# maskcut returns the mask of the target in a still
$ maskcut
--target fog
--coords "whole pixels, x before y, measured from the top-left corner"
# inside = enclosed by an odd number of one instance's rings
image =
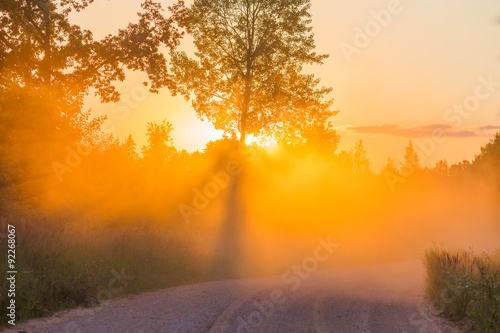
[[[295,148],[280,145],[266,148],[254,145],[238,150],[232,142],[223,140],[207,146],[205,152],[189,154],[179,152],[167,163],[144,159],[131,160],[114,144],[70,148],[60,155],[60,161],[69,171],[61,173],[54,165],[54,154],[50,151],[31,152],[31,156],[40,156],[29,167],[33,170],[46,170],[49,174],[15,186],[27,207],[33,207],[63,223],[54,228],[63,228],[74,241],[98,233],[113,235],[114,230],[139,230],[157,235],[189,249],[201,268],[219,272],[224,276],[256,276],[280,274],[314,255],[316,247],[323,242],[335,243],[334,252],[318,264],[320,268],[354,266],[410,260],[421,260],[426,249],[434,245],[450,248],[472,248],[483,251],[494,251],[499,248],[498,236],[500,232],[498,185],[493,171],[483,168],[475,168],[456,174],[441,175],[430,169],[421,169],[403,176],[403,172],[375,174],[368,169],[363,170],[340,158],[341,152],[333,155],[309,147]],[[26,228],[37,228],[33,223],[28,220]],[[44,242],[51,242],[50,232]],[[128,246],[134,251],[133,240]]]

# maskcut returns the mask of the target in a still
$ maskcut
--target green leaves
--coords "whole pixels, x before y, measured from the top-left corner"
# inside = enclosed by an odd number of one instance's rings
[[[188,12],[186,25],[193,37],[196,48],[195,59],[190,58],[183,52],[171,52],[172,73],[177,84],[172,91],[193,99],[193,105],[199,117],[211,121],[215,127],[234,137],[238,134],[244,138],[247,132],[256,135],[272,136],[290,142],[302,142],[306,139],[304,133],[313,126],[317,128],[330,128],[329,136],[333,136],[334,132],[327,120],[336,113],[329,110],[333,100],[324,100],[325,96],[331,92],[330,88],[319,87],[319,81],[312,75],[301,74],[305,64],[321,64],[328,55],[318,55],[314,52],[315,46],[312,32],[309,0],[286,0],[282,1],[260,0],[233,0],[223,1],[195,0]]]

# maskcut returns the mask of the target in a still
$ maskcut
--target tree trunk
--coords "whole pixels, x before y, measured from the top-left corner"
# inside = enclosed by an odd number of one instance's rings
[[[250,9],[250,4],[248,1],[247,6],[247,36],[248,46],[246,52],[246,71],[244,79],[245,85],[243,104],[241,117],[240,132],[240,145],[242,149],[245,145],[245,143],[247,128],[247,118],[250,106],[251,91],[252,75],[253,53],[253,46],[254,34],[253,25],[251,28]]]
[[[250,71],[247,72],[247,76],[245,79],[245,88],[243,105],[240,123],[240,146],[243,147],[245,146],[245,142],[247,129],[247,123],[246,125],[247,116],[249,109],[251,90],[251,85],[250,87],[251,82],[250,77]]]
[[[244,169],[243,156],[239,154],[246,147],[247,123],[248,112],[249,113],[252,90],[253,42],[254,38],[254,28],[251,24],[250,13],[250,1],[247,4],[247,20],[248,28],[247,32],[248,46],[246,54],[246,72],[244,78],[244,93],[240,121],[240,139],[238,152],[236,156],[240,164],[241,171],[233,180],[226,205],[226,214],[223,218],[223,223],[219,243],[220,256],[216,260],[216,264],[214,267],[218,273],[226,277],[238,277],[241,272],[241,263],[243,259],[242,246],[245,218],[245,208],[241,191],[241,186]]]

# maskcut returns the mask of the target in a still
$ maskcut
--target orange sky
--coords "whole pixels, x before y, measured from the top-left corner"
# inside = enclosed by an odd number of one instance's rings
[[[500,127],[500,2],[493,0],[473,1],[415,0],[326,1],[312,0],[313,23],[318,52],[331,54],[324,66],[311,69],[321,78],[324,85],[333,86],[334,108],[341,111],[333,120],[341,135],[341,149],[350,149],[357,140],[363,139],[374,171],[378,172],[389,155],[398,163],[410,138],[414,139],[424,165],[433,166],[439,159],[447,159],[451,164],[466,158],[470,160]],[[180,97],[173,98],[166,88],[157,95],[145,94],[140,84],[146,75],[134,72],[118,88],[125,98],[117,104],[100,104],[93,96],[87,99],[86,107],[92,107],[96,114],[107,114],[109,118],[108,128],[121,137],[132,134],[139,146],[145,144],[146,122],[167,119],[174,125],[173,135],[176,147],[190,151],[202,149],[207,141],[221,136],[210,124],[198,120],[192,107]],[[97,39],[135,20],[135,13],[140,9],[140,0],[110,0],[94,2],[87,10],[72,17],[73,22],[93,32]],[[191,38],[186,38],[181,45],[181,49],[192,50]]]

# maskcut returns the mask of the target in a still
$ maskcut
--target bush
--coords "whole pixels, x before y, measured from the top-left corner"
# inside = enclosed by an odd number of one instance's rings
[[[461,250],[452,252],[436,248],[426,251],[424,263],[427,271],[425,295],[439,311],[448,315],[455,320],[467,319],[472,323],[473,327],[482,332],[500,332],[500,261],[496,258],[492,258],[486,253],[479,254],[471,250],[467,251]]]

